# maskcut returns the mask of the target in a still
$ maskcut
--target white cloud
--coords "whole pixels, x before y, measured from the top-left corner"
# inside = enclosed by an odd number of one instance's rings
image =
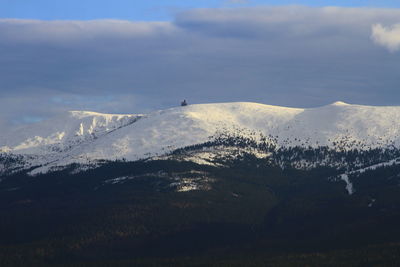
[[[400,24],[395,24],[390,27],[385,27],[380,24],[376,24],[372,26],[372,34],[371,36],[374,41],[378,44],[388,49],[389,51],[394,52],[398,50],[400,50]]]

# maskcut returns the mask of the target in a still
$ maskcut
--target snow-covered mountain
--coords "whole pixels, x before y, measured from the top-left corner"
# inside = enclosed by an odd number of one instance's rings
[[[0,136],[0,151],[5,152],[10,152],[20,154],[26,154],[41,155],[56,152],[61,152],[66,151],[81,143],[96,139],[106,134],[128,125],[139,119],[142,115],[112,115],[93,112],[81,111],[72,111],[62,116],[38,123],[26,126],[20,127]]]
[[[366,150],[373,148],[400,148],[400,107],[381,107],[354,105],[338,102],[321,107],[304,109],[283,107],[252,103],[239,102],[234,103],[199,104],[173,108],[145,114],[114,115],[83,111],[72,111],[62,116],[2,133],[0,137],[0,151],[4,155],[20,155],[30,160],[28,166],[41,165],[64,165],[76,162],[85,163],[101,160],[111,160],[122,159],[130,161],[152,157],[163,156],[177,149],[209,141],[219,136],[238,136],[251,139],[257,142],[266,137],[277,147],[318,147],[325,146],[338,150],[349,150],[353,149]]]

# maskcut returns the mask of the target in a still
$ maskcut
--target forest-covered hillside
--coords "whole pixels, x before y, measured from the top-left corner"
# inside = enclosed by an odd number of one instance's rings
[[[400,166],[392,164],[349,175],[356,190],[353,194],[347,193],[344,180],[332,178],[340,173],[336,168],[321,166],[309,169],[298,169],[288,166],[283,167],[248,154],[225,161],[223,166],[202,165],[177,159],[128,162],[120,161],[106,162],[97,168],[76,172],[78,165],[72,165],[65,169],[35,176],[22,172],[3,177],[0,186],[0,266],[43,266],[50,265],[73,266],[124,266],[139,265],[202,266],[206,265],[223,266],[297,266],[346,265],[350,266],[387,265],[397,262],[400,248],[400,186]]]

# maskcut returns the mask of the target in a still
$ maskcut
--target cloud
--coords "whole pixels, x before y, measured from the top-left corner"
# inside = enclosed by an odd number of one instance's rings
[[[382,46],[388,49],[389,51],[394,52],[398,50],[400,50],[400,24],[396,24],[391,26],[392,27],[385,27],[380,24],[374,24],[372,27],[372,33],[371,37],[377,44]]]
[[[298,6],[282,7],[233,8],[219,9],[198,9],[181,12],[170,22],[138,22],[114,20],[76,21],[48,21],[5,19],[0,20],[0,122],[10,121],[24,121],[23,117],[44,118],[72,109],[82,109],[103,112],[143,112],[175,106],[185,97],[192,103],[238,101],[250,101],[280,105],[304,107],[316,106],[339,100],[363,104],[399,104],[396,99],[400,97],[397,71],[400,67],[400,55],[384,53],[371,40],[371,24],[394,25],[399,22],[400,9],[348,8],[314,8]]]
[[[105,39],[115,39],[120,41],[125,39],[144,38],[156,35],[168,34],[173,28],[169,22],[137,22],[106,19],[108,20],[74,21],[47,21],[33,20],[11,19],[0,19],[0,42],[7,42],[28,44],[43,43],[49,43],[61,45],[64,44],[72,44],[81,43]]]

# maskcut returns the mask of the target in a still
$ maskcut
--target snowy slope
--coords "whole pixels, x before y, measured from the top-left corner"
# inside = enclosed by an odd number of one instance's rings
[[[179,148],[208,141],[210,137],[219,133],[248,136],[260,133],[276,138],[279,146],[319,146],[324,145],[340,149],[366,149],[377,147],[400,146],[400,107],[378,107],[355,105],[338,102],[325,106],[306,109],[290,108],[252,103],[233,103],[203,104],[172,108],[143,115],[113,115],[79,111],[70,112],[64,116],[24,127],[0,136],[0,151],[16,154],[26,154],[39,156],[42,163],[55,162],[61,165],[73,162],[85,162],[97,159],[120,159],[135,160],[155,156],[159,156]]]
[[[104,135],[134,122],[142,116],[140,115],[113,115],[84,111],[71,111],[65,115],[35,124],[24,126],[4,134],[0,138],[0,152],[10,152],[20,154],[27,154],[40,155],[49,153],[66,151],[83,142],[96,139]]]

